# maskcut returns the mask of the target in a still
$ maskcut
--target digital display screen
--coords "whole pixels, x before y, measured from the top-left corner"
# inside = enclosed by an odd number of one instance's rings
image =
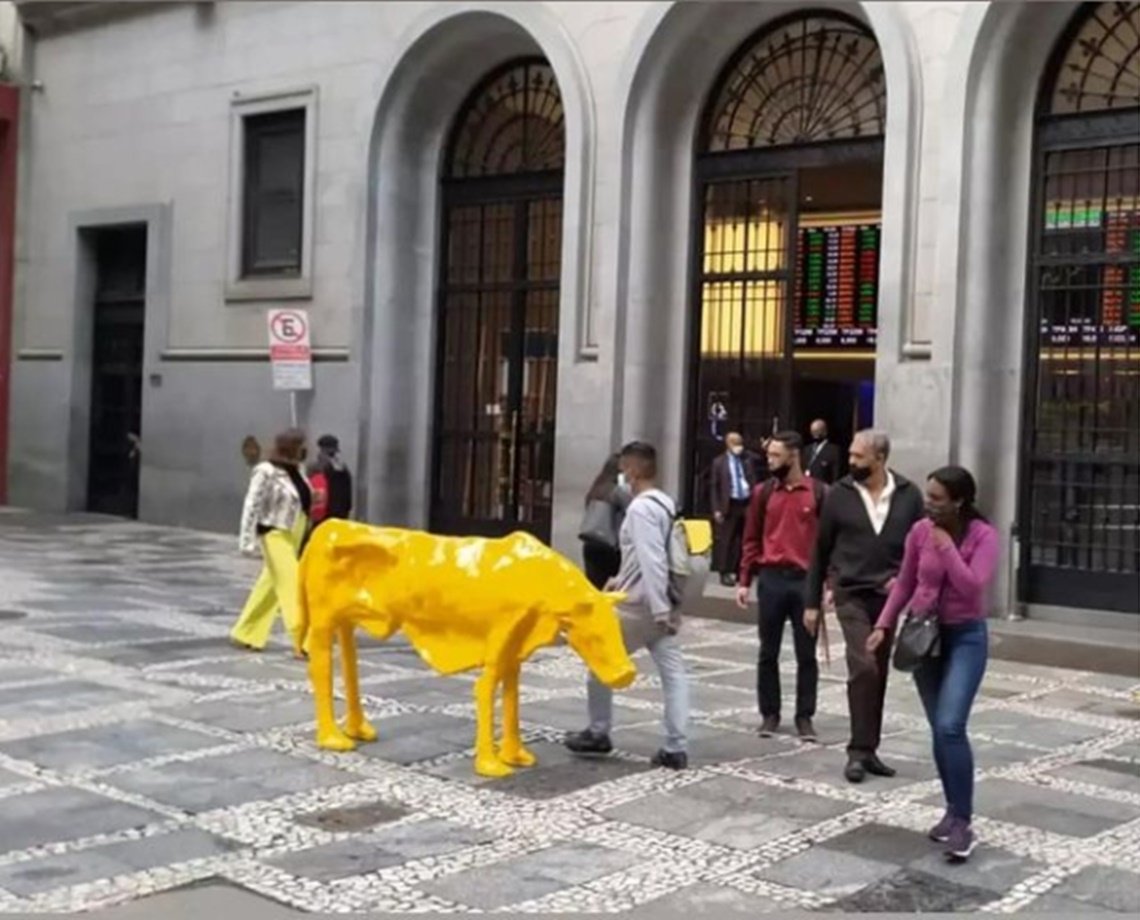
[[[1133,260],[1140,255],[1140,211],[1126,210],[1107,213],[1100,209],[1069,209],[1049,213],[1045,229],[1051,234],[1094,234],[1094,250],[1103,237],[1103,250],[1108,258],[1103,265],[1073,266],[1067,279],[1056,285],[1043,284],[1041,294],[1047,307],[1041,326],[1042,344],[1056,347],[1083,346],[1140,347],[1140,264]],[[1113,265],[1113,257],[1124,260]],[[1096,299],[1087,296],[1090,290]],[[1061,320],[1066,313],[1069,320]]]
[[[797,348],[811,348],[873,351],[876,343],[879,273],[880,225],[863,223],[799,228],[795,306],[795,344]]]

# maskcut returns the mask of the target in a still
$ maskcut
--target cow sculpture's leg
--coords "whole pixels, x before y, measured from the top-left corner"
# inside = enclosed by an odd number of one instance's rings
[[[354,749],[356,743],[340,729],[336,722],[333,698],[332,645],[333,634],[328,628],[310,631],[308,669],[316,706],[317,728],[316,740],[319,747],[335,751],[349,751]]]
[[[503,712],[503,735],[498,757],[505,763],[514,766],[529,767],[537,763],[534,754],[524,747],[521,740],[519,713],[519,682],[521,665],[516,663],[504,673],[502,688]]]
[[[494,703],[495,691],[500,679],[498,669],[494,663],[487,663],[475,685],[476,713],[477,718],[475,759],[474,768],[477,774],[489,777],[503,777],[511,774],[513,770],[511,766],[500,759],[495,750],[494,741]]]
[[[345,728],[345,733],[349,738],[366,742],[375,741],[377,737],[376,729],[368,722],[363,711],[360,694],[357,653],[352,623],[342,626],[339,632],[347,709]]]

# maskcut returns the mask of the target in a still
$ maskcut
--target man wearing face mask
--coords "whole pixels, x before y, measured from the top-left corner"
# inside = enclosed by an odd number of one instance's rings
[[[801,463],[802,438],[794,431],[774,434],[767,444],[770,478],[754,489],[748,509],[736,601],[740,608],[747,611],[752,577],[758,572],[759,634],[760,645],[757,680],[758,705],[762,719],[760,737],[771,737],[778,729],[781,718],[781,696],[779,660],[785,622],[791,620],[797,666],[795,724],[798,736],[805,741],[817,740],[813,726],[818,686],[818,671],[815,636],[804,627],[805,580],[817,534],[818,520],[827,489],[822,483],[804,476]]]
[[[867,774],[891,777],[896,772],[878,758],[891,643],[889,635],[873,653],[867,651],[867,639],[873,629],[900,568],[909,531],[924,515],[924,500],[919,488],[887,467],[890,439],[882,432],[864,430],[855,435],[849,453],[849,474],[831,489],[824,504],[807,584],[805,626],[813,635],[818,627],[825,580],[830,580],[845,641],[848,676],[847,689],[851,729],[845,775],[850,783],[862,782]]]
[[[745,515],[756,476],[744,454],[744,440],[738,432],[731,432],[725,437],[726,451],[713,461],[710,488],[710,502],[716,527],[713,568],[720,573],[722,585],[731,586],[736,583],[736,572],[740,562]]]
[[[816,419],[810,425],[811,441],[804,449],[803,465],[806,474],[829,485],[836,481],[840,465],[839,447],[829,440],[827,423],[822,419]]]

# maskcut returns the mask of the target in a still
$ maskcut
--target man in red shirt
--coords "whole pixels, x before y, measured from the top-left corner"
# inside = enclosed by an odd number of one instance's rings
[[[805,741],[817,740],[812,722],[817,701],[818,673],[815,637],[804,626],[804,596],[805,584],[818,529],[819,512],[826,489],[822,482],[804,475],[801,462],[802,438],[795,432],[779,432],[772,437],[766,450],[771,477],[753,490],[748,508],[736,599],[738,606],[747,610],[752,576],[758,572],[759,641],[760,645],[757,684],[759,708],[762,718],[761,737],[770,737],[779,728],[781,704],[780,678],[778,664],[785,622],[791,620],[797,664],[795,724],[798,736]]]

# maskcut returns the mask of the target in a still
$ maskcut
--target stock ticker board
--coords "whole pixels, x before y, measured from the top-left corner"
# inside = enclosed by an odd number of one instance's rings
[[[880,226],[876,224],[848,224],[799,228],[796,286],[795,346],[802,349],[873,351],[876,343],[879,277]]]

